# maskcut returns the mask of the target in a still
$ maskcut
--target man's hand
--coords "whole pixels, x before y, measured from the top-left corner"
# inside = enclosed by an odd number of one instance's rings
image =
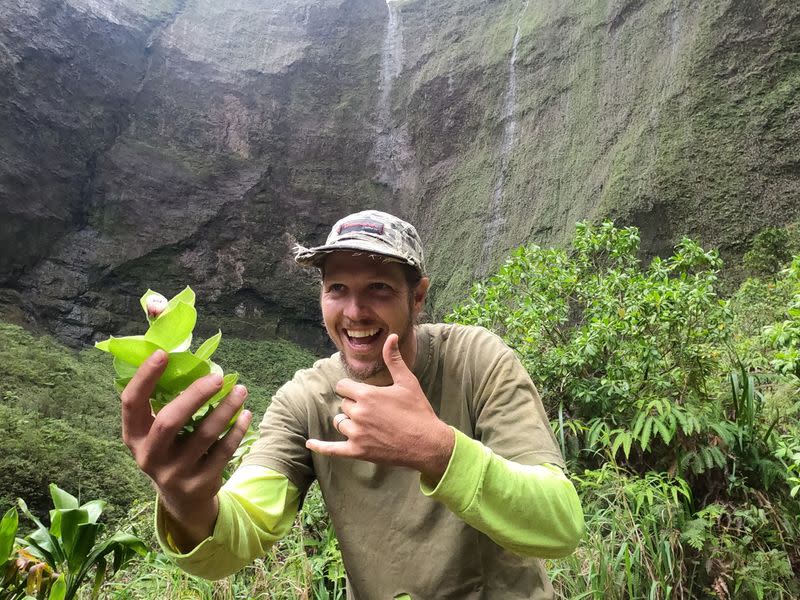
[[[333,442],[308,439],[306,447],[321,454],[358,459],[413,468],[419,471],[426,483],[435,484],[444,474],[454,446],[454,435],[451,429],[437,417],[414,375],[405,364],[398,346],[398,335],[389,334],[383,348],[383,357],[394,384],[385,387],[375,386],[346,379],[339,380],[335,390],[342,398],[341,413],[334,416],[334,424],[347,441]]]
[[[222,376],[210,375],[197,380],[156,415],[152,414],[149,399],[168,362],[168,355],[159,349],[141,365],[121,395],[122,403],[122,436],[141,470],[151,478],[157,487],[163,505],[176,527],[170,530],[178,546],[184,550],[192,548],[211,534],[218,512],[216,494],[222,483],[222,472],[245,434],[251,418],[249,411],[242,411],[233,427],[219,440],[219,436],[242,405],[247,395],[246,387],[238,385],[201,424],[190,436],[178,437],[178,433],[191,416],[222,387]]]

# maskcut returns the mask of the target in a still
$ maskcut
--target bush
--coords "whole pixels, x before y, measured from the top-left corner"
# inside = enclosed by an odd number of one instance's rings
[[[788,412],[771,414],[783,401],[777,391],[786,389],[786,376],[752,370],[771,365],[756,352],[767,345],[758,326],[747,329],[717,292],[719,257],[684,238],[671,257],[640,265],[638,230],[605,223],[596,226],[579,223],[571,250],[520,247],[491,279],[474,287],[470,298],[447,319],[486,327],[498,333],[518,353],[538,387],[571,470],[584,474],[575,478],[586,509],[588,540],[573,557],[553,565],[564,597],[620,598],[755,597],[788,598],[800,588],[791,567],[800,564],[800,505],[791,496],[800,480],[800,454],[788,440],[799,433]],[[782,328],[784,349],[795,352],[793,321]],[[760,282],[752,279],[745,294],[758,296]],[[793,355],[786,355],[783,371],[793,372]],[[765,300],[775,314],[774,299],[783,297],[780,292]]]

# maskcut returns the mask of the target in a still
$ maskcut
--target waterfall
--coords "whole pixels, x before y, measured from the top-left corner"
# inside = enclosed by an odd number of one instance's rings
[[[391,106],[390,97],[394,81],[402,71],[403,49],[403,39],[399,11],[393,2],[387,1],[389,14],[383,48],[381,65],[380,88],[381,92],[379,108],[379,124],[384,128],[389,127]]]
[[[517,49],[520,36],[521,23],[530,1],[526,0],[517,20],[510,58],[508,64],[508,81],[504,97],[502,116],[503,130],[499,153],[499,169],[489,202],[488,218],[484,226],[484,237],[478,269],[478,274],[483,276],[487,275],[491,253],[491,249],[498,240],[505,221],[501,208],[504,192],[505,181],[509,164],[509,157],[515,141],[516,125],[516,116],[515,112],[516,104],[517,82],[515,65],[517,58]]]
[[[396,191],[412,186],[416,179],[416,171],[414,167],[414,154],[405,124],[397,126],[392,123],[391,106],[391,98],[394,82],[403,70],[403,34],[400,10],[395,1],[387,0],[388,18],[383,44],[379,85],[380,93],[377,114],[377,135],[372,157],[377,168],[378,180]]]

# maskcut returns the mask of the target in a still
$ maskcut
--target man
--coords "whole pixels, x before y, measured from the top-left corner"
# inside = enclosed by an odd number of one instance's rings
[[[516,356],[498,337],[481,328],[439,324],[415,325],[428,289],[421,244],[414,226],[386,213],[365,210],[336,222],[324,246],[297,249],[297,262],[321,269],[320,303],[327,332],[340,352],[300,372],[277,392],[260,426],[260,437],[232,478],[220,490],[222,470],[247,429],[251,415],[243,410],[230,432],[217,442],[220,433],[245,400],[246,390],[239,385],[187,440],[176,437],[186,419],[222,385],[213,374],[196,382],[154,417],[148,410],[148,397],[165,366],[167,356],[157,352],[139,370],[123,394],[123,436],[141,468],[153,479],[159,492],[156,526],[165,551],[185,570],[209,578],[223,577],[247,564],[288,531],[310,483],[317,478],[339,540],[348,578],[348,597],[359,600],[410,599],[551,599],[553,592],[538,558],[569,555],[583,533],[583,515],[575,490],[561,470],[563,463],[535,388]]]

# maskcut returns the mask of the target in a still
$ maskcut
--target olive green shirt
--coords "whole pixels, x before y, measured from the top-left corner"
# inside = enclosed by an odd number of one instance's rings
[[[469,508],[472,498],[452,500],[452,507],[421,492],[418,471],[313,453],[304,447],[307,439],[344,440],[332,425],[332,417],[339,412],[341,400],[334,392],[335,383],[347,376],[337,354],[301,371],[277,392],[260,426],[260,435],[242,464],[264,466],[286,476],[302,495],[317,478],[338,537],[348,577],[348,597],[354,600],[378,600],[408,593],[414,600],[439,599],[550,599],[553,593],[540,560],[510,551],[454,513]],[[417,356],[412,370],[438,417],[469,438],[480,441],[487,452],[521,465],[564,465],[536,389],[517,357],[498,337],[483,328],[438,324],[417,327]],[[517,515],[520,520],[537,518],[537,506],[530,506],[530,514]],[[544,522],[537,526],[558,528],[560,524]],[[476,467],[485,469],[492,461],[488,459]]]

